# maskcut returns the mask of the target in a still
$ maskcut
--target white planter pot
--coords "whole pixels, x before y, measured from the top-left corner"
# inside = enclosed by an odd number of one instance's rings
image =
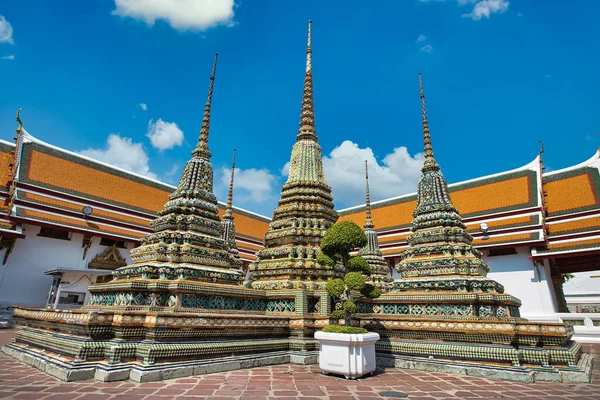
[[[320,369],[325,373],[339,374],[352,379],[357,378],[374,371],[376,368],[375,344],[380,337],[378,333],[354,334],[347,334],[316,331],[315,338],[320,342],[319,363]]]

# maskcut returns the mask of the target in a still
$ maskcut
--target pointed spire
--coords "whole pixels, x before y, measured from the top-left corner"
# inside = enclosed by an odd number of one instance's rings
[[[433,158],[434,156],[431,141],[426,110],[426,107],[424,91],[422,80],[422,76],[420,72],[418,75],[419,78],[420,94],[422,109],[422,120],[423,128],[424,146],[425,158]]]
[[[300,127],[297,136],[297,140],[308,139],[317,140],[315,129],[314,113],[313,94],[312,69],[312,48],[311,29],[312,21],[308,20],[308,38],[306,54],[306,68],[304,82],[304,88],[301,114]]]
[[[430,133],[427,116],[425,98],[423,85],[422,80],[422,76],[420,72],[418,75],[419,78],[420,94],[422,110],[423,139],[424,141],[424,154],[425,158],[424,165],[422,169],[423,173],[429,170],[439,170],[437,163],[434,158],[434,154],[431,141]]]
[[[227,203],[226,210],[223,216],[223,219],[226,219],[233,220],[232,202],[233,190],[234,179],[235,167],[236,153],[236,149],[234,149],[233,154],[233,158],[232,162],[230,182],[229,187]]]
[[[210,127],[210,115],[215,76],[218,56],[218,52],[215,55],[210,81],[207,100],[205,106],[204,114],[198,143],[192,154],[195,157],[200,157],[209,159],[211,156],[208,145],[208,138]]]
[[[374,224],[372,220],[371,208],[370,199],[369,183],[368,170],[368,163],[366,159],[365,162],[365,167],[366,189],[366,219],[364,227],[365,229],[374,228]]]

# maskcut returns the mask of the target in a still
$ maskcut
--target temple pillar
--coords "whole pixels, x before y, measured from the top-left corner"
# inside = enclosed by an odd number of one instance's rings
[[[567,313],[569,312],[563,290],[564,278],[560,270],[560,267],[555,264],[554,260],[549,260],[552,285],[554,290],[557,304],[558,312],[561,313]]]

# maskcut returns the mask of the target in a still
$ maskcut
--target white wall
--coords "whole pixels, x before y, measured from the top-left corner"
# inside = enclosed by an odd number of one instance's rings
[[[484,259],[490,267],[490,271],[488,277],[495,280],[504,286],[505,292],[520,299],[522,303],[520,310],[522,317],[529,318],[551,316],[557,311],[555,296],[550,277],[549,267],[546,265],[536,268],[533,263],[529,258],[530,254],[526,247],[517,248],[517,254],[491,257],[487,257],[487,252],[483,249]]]
[[[563,289],[565,295],[571,295],[583,293],[588,294],[596,294],[600,295],[600,278],[591,278],[591,276],[600,276],[600,271],[595,271],[591,272],[587,272],[573,273],[574,277],[565,283],[564,282]]]
[[[17,239],[13,250],[4,266],[0,265],[0,306],[13,305],[19,305],[31,307],[45,307],[48,294],[53,278],[44,274],[45,271],[56,268],[71,269],[86,269],[88,263],[98,254],[105,250],[107,246],[100,246],[100,237],[95,237],[84,261],[82,244],[83,234],[71,233],[71,240],[63,240],[37,236],[40,230],[38,226],[24,224],[23,229],[26,239]],[[130,264],[129,250],[125,249],[119,249],[122,256]],[[5,250],[0,253],[0,260],[4,257]],[[91,275],[92,280],[96,279]]]

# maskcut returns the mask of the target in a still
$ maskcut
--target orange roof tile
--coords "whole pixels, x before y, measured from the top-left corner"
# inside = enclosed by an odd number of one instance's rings
[[[108,202],[156,213],[163,208],[168,199],[170,191],[158,188],[117,175],[113,173],[88,166],[31,148],[28,158],[25,179],[60,189],[65,189],[72,193],[100,199]]]
[[[550,235],[563,234],[579,232],[588,231],[594,229],[600,229],[600,217],[595,217],[593,218],[589,218],[572,221],[558,223],[549,225],[550,227]]]
[[[80,212],[83,207],[80,205],[32,193],[22,192],[19,194],[19,198],[25,200],[29,200],[46,205],[55,206],[63,209]],[[92,215],[108,218],[112,220],[127,222],[139,225],[143,228],[150,229],[150,221],[145,219],[138,218],[102,210],[95,208]]]
[[[535,171],[525,170],[518,172],[456,185],[450,188],[451,199],[463,217],[467,217],[513,210],[537,205],[536,189],[537,184]],[[374,203],[372,207],[373,220],[377,231],[409,226],[413,218],[412,213],[416,206],[415,195],[397,199],[392,199]],[[362,226],[365,220],[364,206],[355,210],[342,211],[339,221],[350,220]]]
[[[552,243],[547,246],[547,250],[552,251],[566,250],[575,248],[596,247],[600,246],[600,238],[596,238],[594,239],[584,240],[559,243]]]
[[[586,171],[582,171],[573,176],[573,175],[557,179],[551,179],[554,177],[549,177],[543,187],[547,193],[546,202],[548,209],[550,215],[561,213],[568,210],[575,210],[587,207],[598,205],[598,190],[595,186],[591,175],[589,169]]]
[[[494,210],[514,206],[524,205],[528,204],[531,200],[530,194],[531,176],[524,176],[516,178],[509,179],[477,186],[470,188],[453,191],[451,190],[451,198],[454,204],[462,215],[465,216],[483,211]]]
[[[475,239],[472,243],[475,247],[479,246],[483,246],[491,244],[508,243],[536,240],[539,236],[535,233],[528,233],[524,234],[518,234],[512,235],[498,236],[494,237],[493,235],[488,238],[490,239]]]
[[[138,239],[145,235],[145,234],[124,229],[111,227],[106,225],[88,222],[70,218],[27,209],[18,209],[18,215],[25,217],[56,224],[65,226],[69,226],[86,230],[109,234],[113,236],[125,237],[129,238]]]
[[[386,255],[399,254],[405,250],[407,247],[408,249],[408,245],[404,245],[406,246],[399,246],[399,248],[385,249],[381,250],[383,255],[386,256]]]
[[[538,223],[538,219],[537,216],[532,215],[528,216],[511,218],[493,221],[485,221],[489,228],[509,228],[515,226],[522,226],[534,224]],[[480,222],[473,223],[467,224],[467,231],[472,232],[481,230],[480,226]]]
[[[372,207],[372,218],[375,224],[376,230],[386,229],[409,225],[413,218],[412,213],[416,207],[416,200],[410,200],[391,205],[381,206],[376,205]],[[365,211],[361,210],[350,214],[341,214],[338,220],[339,221],[349,220],[355,222],[358,226],[363,226],[365,222]]]
[[[10,165],[14,160],[14,156],[9,153],[12,149],[11,149],[3,144],[0,147],[0,190],[7,191],[8,189],[6,186],[7,182],[11,179],[11,172]]]

